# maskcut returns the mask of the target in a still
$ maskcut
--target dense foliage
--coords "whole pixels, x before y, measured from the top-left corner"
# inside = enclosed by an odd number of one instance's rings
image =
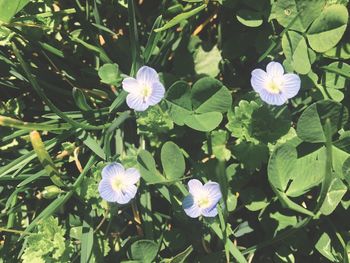
[[[350,76],[350,37],[348,0],[42,0],[0,0],[0,262],[165,262],[349,262],[350,244],[349,206],[350,164],[349,80]],[[301,81],[301,88],[278,101],[264,98],[263,91],[257,89],[252,76],[252,70],[265,68],[272,61],[281,63],[288,76]],[[138,72],[145,64],[159,72],[158,88],[166,92],[143,108],[127,98],[132,89],[127,87],[126,78],[132,84]],[[112,191],[137,191],[135,198],[107,202],[110,192],[103,192],[101,178],[109,176],[106,165],[121,163],[127,174],[137,173],[127,189],[124,181],[113,181]],[[189,211],[188,205],[197,202],[193,178],[216,188],[217,200],[201,199],[200,206],[213,201],[216,210]],[[148,97],[153,88],[145,82],[142,98]],[[277,84],[273,82],[270,91],[278,94]]]

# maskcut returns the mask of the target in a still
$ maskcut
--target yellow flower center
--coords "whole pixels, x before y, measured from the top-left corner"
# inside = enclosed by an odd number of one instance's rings
[[[200,208],[204,209],[210,207],[210,206],[212,203],[212,202],[209,197],[209,194],[206,192],[202,192],[202,193],[195,197],[195,202]]]
[[[267,87],[266,87],[268,91],[272,93],[277,94],[281,92],[282,83],[281,78],[279,78],[273,77],[275,78],[271,78],[271,80],[267,82]]]
[[[112,184],[112,189],[115,191],[121,191],[124,187],[125,186],[123,181],[122,179],[117,177],[118,178],[114,178],[112,181],[111,186]]]
[[[143,85],[141,90],[140,92],[143,99],[143,102],[145,102],[151,94],[152,92],[152,88],[148,85]]]

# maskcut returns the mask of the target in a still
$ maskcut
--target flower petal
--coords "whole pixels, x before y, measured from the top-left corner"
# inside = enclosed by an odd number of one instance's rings
[[[202,184],[199,180],[195,179],[192,179],[188,181],[188,189],[191,195],[195,196],[200,193],[203,189],[203,185]]]
[[[201,214],[201,209],[197,206],[195,205],[194,200],[192,195],[189,195],[185,197],[182,203],[182,206],[185,212],[188,216],[192,218],[196,218],[200,216]]]
[[[282,76],[284,73],[284,69],[282,65],[280,63],[276,62],[271,62],[267,65],[266,69],[267,75],[271,77],[273,77]]]
[[[159,82],[154,82],[152,85],[152,93],[148,99],[148,103],[151,105],[155,105],[161,101],[164,97],[165,91],[165,89],[162,83],[158,81]]]
[[[126,102],[129,107],[130,108],[135,110],[136,111],[143,111],[145,110],[149,107],[149,103],[144,101],[143,101],[142,97],[138,94],[129,93],[126,98]]]
[[[259,94],[262,100],[268,104],[272,105],[276,105],[279,106],[284,104],[287,100],[283,93],[276,94],[268,92],[269,91],[263,90],[259,92]]]
[[[130,200],[134,198],[137,192],[137,188],[136,186],[132,184],[133,185],[129,185],[122,189],[122,191],[120,191],[116,192],[117,198],[116,202],[120,204],[127,204]]]
[[[108,165],[103,168],[101,174],[102,174],[102,178],[110,178],[115,176],[124,174],[125,170],[123,166],[119,163],[118,163],[115,162]]]
[[[251,76],[251,84],[253,88],[256,92],[260,92],[261,90],[265,89],[265,87],[267,82],[268,76],[267,78],[267,73],[261,69],[256,69],[252,71]]]
[[[139,91],[140,87],[140,86],[138,82],[135,78],[127,77],[129,78],[125,78],[122,82],[122,86],[125,91],[129,93],[137,93]]]
[[[204,185],[204,189],[208,191],[210,200],[211,200],[212,204],[210,208],[217,205],[217,204],[222,197],[222,192],[221,194],[220,186],[218,183],[214,182],[208,182]]]
[[[112,189],[111,180],[108,178],[103,178],[100,182],[98,188],[99,193],[102,198],[108,202],[117,202],[117,196],[116,192]]]
[[[297,95],[300,89],[301,81],[299,76],[295,74],[290,73],[283,75],[283,85],[282,92],[286,98],[291,98]]]
[[[202,211],[202,215],[206,217],[215,217],[218,213],[216,206],[215,207],[208,209],[210,208],[204,209]]]
[[[147,66],[143,66],[138,70],[136,78],[138,82],[145,84],[150,85],[155,82],[157,82],[159,81],[159,77],[157,72],[152,68]]]
[[[125,173],[125,177],[124,182],[128,185],[136,184],[139,180],[141,176],[139,171],[135,168],[128,168]]]

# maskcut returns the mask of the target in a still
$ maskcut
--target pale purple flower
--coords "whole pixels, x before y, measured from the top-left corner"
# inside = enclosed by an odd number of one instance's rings
[[[125,170],[123,166],[119,163],[113,163],[104,167],[102,171],[102,179],[99,184],[98,190],[101,197],[105,200],[109,202],[115,202],[119,204],[125,204],[135,197],[137,190],[136,184],[140,178],[140,174],[138,170],[134,168],[130,168]]]
[[[143,66],[137,71],[136,79],[131,77],[125,78],[122,83],[122,86],[125,91],[129,93],[126,98],[126,102],[129,107],[137,111],[144,111],[150,106],[156,105],[163,99],[165,92],[164,86],[160,81],[157,72],[152,68],[147,66]]]
[[[274,105],[280,105],[284,104],[287,100],[297,95],[299,91],[301,83],[299,76],[295,74],[291,73],[284,74],[284,70],[282,65],[277,62],[270,62],[266,68],[266,72],[261,69],[256,69],[252,71],[251,84],[253,88],[260,96],[262,100],[269,104]]]
[[[182,203],[185,212],[189,217],[196,218],[200,216],[209,217],[215,217],[218,213],[217,209],[217,205],[222,196],[220,189],[220,185],[218,183],[210,181],[203,185],[199,180],[195,179],[191,179],[188,183],[189,195],[185,197]]]

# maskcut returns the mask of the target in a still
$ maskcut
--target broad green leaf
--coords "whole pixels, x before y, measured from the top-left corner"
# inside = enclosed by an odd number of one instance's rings
[[[211,77],[215,77],[219,74],[220,70],[219,67],[221,59],[222,61],[221,53],[217,46],[213,46],[211,50],[204,50],[202,45],[197,50],[194,55],[195,70],[198,75],[206,75]]]
[[[266,143],[270,142],[274,142],[280,138],[284,135],[287,134],[291,127],[291,119],[289,110],[286,108],[267,107],[265,104],[261,107],[256,109],[252,112],[250,123],[251,130],[250,132],[251,136],[260,141]]]
[[[329,119],[331,123],[331,129],[332,135],[342,128],[348,119],[348,112],[346,108],[341,104],[333,101],[327,100],[319,101],[315,103],[310,106],[303,112],[298,121],[297,126],[297,133],[299,138],[306,142],[310,142],[314,143],[321,142],[325,142],[326,140],[324,132],[324,127],[326,119]]]
[[[83,111],[88,111],[93,110],[87,102],[86,97],[82,90],[78,88],[74,87],[72,91],[73,98],[77,106]]]
[[[329,50],[324,53],[324,56],[336,59],[344,59],[342,60],[350,59],[350,42],[340,42],[338,45],[333,48]]]
[[[327,232],[324,232],[320,237],[315,246],[316,249],[325,257],[332,262],[337,262],[336,256],[335,255],[336,253],[332,245],[332,241],[330,237]]]
[[[209,77],[205,77],[198,80],[193,86],[191,92],[192,102],[194,111],[197,113],[219,112],[223,113],[228,110],[232,103],[232,98],[230,93],[228,89],[219,81],[213,78]]]
[[[268,178],[271,184],[278,190],[285,193],[287,196],[294,197],[302,195],[313,187],[318,185],[323,180],[325,173],[325,165],[326,159],[325,152],[325,148],[323,147],[314,150],[305,144],[298,145],[298,150],[293,146],[287,143],[280,146],[276,147],[270,158],[268,166]],[[307,153],[302,153],[299,149],[304,149]]]
[[[156,168],[155,160],[154,159],[152,155],[148,151],[144,150],[143,150],[141,151],[140,151],[137,157],[137,160],[140,172],[142,177],[147,183],[160,182],[165,181],[165,178],[160,175]]]
[[[117,64],[111,64],[107,63],[109,64],[105,64],[99,69],[98,74],[101,80],[101,82],[105,83],[109,85],[113,85],[118,86],[120,83],[122,79],[122,78],[120,75],[120,73],[119,68]]]
[[[164,172],[168,180],[169,179],[175,179],[180,178],[184,176],[185,170],[185,162],[184,157],[180,148],[174,143],[170,141],[167,141],[163,146],[161,150],[161,160]]]
[[[131,256],[133,260],[138,260],[144,263],[146,263],[153,262],[157,255],[158,251],[158,245],[156,242],[149,240],[138,240],[131,245]]]
[[[344,179],[346,180],[349,185],[350,183],[350,157],[348,157],[343,164],[342,169]]]
[[[345,88],[346,84],[349,82],[344,75],[349,74],[349,80],[350,78],[350,65],[346,63],[342,62],[334,62],[328,65],[323,69],[326,69],[325,73],[323,74],[322,83],[326,88],[342,89]],[[344,72],[343,74],[341,73]]]
[[[320,209],[320,212],[325,215],[330,215],[336,208],[347,191],[347,186],[343,183],[341,179],[337,178],[334,178],[331,183],[329,188],[325,199]]]
[[[327,6],[323,9],[321,14],[312,24],[307,33],[307,37],[310,47],[317,52],[324,52],[332,48],[339,42],[343,35],[346,29],[348,21],[348,13],[347,9],[344,5],[338,4]]]
[[[0,21],[6,23],[10,22],[13,17],[14,16],[26,6],[30,1],[31,0],[0,0]]]
[[[350,73],[347,66],[344,67],[344,69],[341,68],[328,65],[329,66],[322,66],[321,68],[325,70],[333,73],[338,74],[338,75],[348,79],[350,79]]]
[[[185,124],[184,120],[187,116],[191,114],[192,110],[191,94],[190,87],[188,83],[183,81],[177,81],[170,87],[167,93],[166,98],[166,102],[168,109],[168,114],[176,124],[181,126]]]
[[[192,114],[186,117],[184,121],[187,126],[193,129],[200,131],[208,132],[213,130],[218,127],[221,122],[223,118],[222,114],[219,112],[206,112],[208,113],[198,114]]]
[[[288,144],[284,144],[276,148],[272,154],[269,160],[268,167],[268,179],[271,184],[278,190],[282,192],[286,191],[290,180],[294,177],[293,171],[295,168],[297,161],[297,153],[296,149],[292,146]]]
[[[291,30],[296,30],[302,32],[306,31],[309,26],[320,14],[325,4],[325,0],[312,0],[308,1],[302,0],[278,0],[273,3],[271,12],[270,19],[276,19],[283,27],[287,27],[296,17],[296,20],[290,27]]]
[[[294,31],[287,31],[282,38],[282,46],[284,54],[291,64],[291,65],[295,71],[301,74],[307,74],[311,70],[311,66],[309,56],[307,44],[305,38],[300,34]]]
[[[205,4],[203,4],[189,11],[179,14],[169,21],[163,26],[154,30],[156,32],[164,31],[165,30],[175,26],[184,20],[188,19],[193,16],[200,12],[202,10],[206,8],[208,6]]]
[[[248,27],[258,27],[263,24],[263,19],[262,14],[256,11],[247,9],[241,9],[237,11],[236,17],[239,22],[244,25]]]
[[[232,154],[243,164],[245,169],[252,171],[256,169],[260,169],[262,165],[268,161],[268,157],[269,153],[268,148],[265,144],[259,143],[255,144],[257,143],[242,141],[238,144],[233,146],[232,149]]]

